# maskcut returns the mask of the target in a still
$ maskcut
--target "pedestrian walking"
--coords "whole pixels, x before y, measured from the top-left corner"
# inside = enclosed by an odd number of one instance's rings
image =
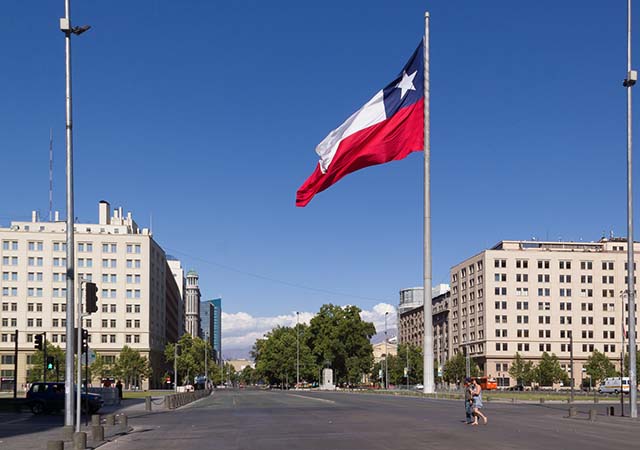
[[[118,396],[119,400],[122,400],[123,396],[122,392],[123,388],[123,386],[120,380],[118,380],[116,384],[116,388],[118,392]]]
[[[476,378],[473,377],[471,387],[472,399],[472,414],[474,417],[474,421],[471,425],[478,425],[478,417],[482,418],[485,425],[488,421],[487,417],[480,411],[483,407],[482,396],[482,388],[478,383]]]
[[[464,396],[465,404],[466,424],[472,424],[474,420],[473,415],[473,395],[471,383],[471,378],[465,378],[464,383]]]

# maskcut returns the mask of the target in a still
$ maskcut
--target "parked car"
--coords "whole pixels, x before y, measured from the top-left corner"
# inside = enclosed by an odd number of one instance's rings
[[[47,412],[53,412],[63,410],[65,406],[65,384],[57,382],[37,382],[32,384],[26,396],[26,401],[33,414],[41,414]],[[85,394],[83,391],[81,396],[82,404],[81,406],[83,414],[87,412],[87,404],[88,406],[88,411],[91,415],[95,413],[103,406],[104,401],[101,395],[91,393]]]

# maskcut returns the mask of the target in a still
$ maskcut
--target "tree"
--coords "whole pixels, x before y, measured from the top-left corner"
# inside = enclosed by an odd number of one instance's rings
[[[535,379],[539,384],[541,386],[550,386],[558,382],[562,381],[566,383],[569,382],[567,374],[561,367],[557,356],[554,354],[549,355],[547,352],[543,352],[540,362],[534,369]]]
[[[93,363],[89,367],[90,379],[98,378],[100,379],[113,376],[113,368],[111,364],[105,363],[104,359],[101,354],[95,352],[95,359]]]
[[[198,337],[193,337],[189,334],[185,334],[178,340],[178,349],[177,368],[178,374],[177,381],[178,385],[183,384],[188,384],[193,382],[194,377],[205,374],[205,354],[208,353],[209,375],[210,379],[216,371],[214,366],[212,357],[213,353],[210,342],[204,340]],[[173,369],[174,363],[175,343],[168,343],[165,348],[165,360]]]
[[[607,356],[595,349],[588,359],[584,367],[587,373],[592,380],[593,384],[596,385],[603,381],[605,378],[615,376],[617,372],[613,363],[609,360]]]
[[[443,372],[443,378],[446,382],[460,384],[466,376],[466,358],[461,351],[447,361],[445,364]],[[473,358],[470,358],[470,376],[480,376],[480,371],[478,366]]]
[[[296,383],[297,355],[297,342],[299,342],[300,380],[312,380],[317,372],[315,361],[310,349],[306,343],[308,331],[308,327],[302,323],[293,328],[278,326],[265,335],[262,339],[256,341],[252,350],[252,356],[256,364],[255,375],[270,384],[289,385]]]
[[[126,388],[128,388],[134,384],[138,387],[142,381],[151,376],[151,370],[147,359],[141,356],[139,352],[125,345],[121,351],[116,361],[114,369],[114,375],[123,380]]]
[[[53,357],[58,364],[57,371],[54,363],[54,369],[47,371],[47,381],[55,381],[58,372],[60,375],[60,381],[64,380],[65,370],[65,352],[58,346],[53,346],[50,342],[46,341],[47,357]],[[44,352],[41,350],[37,350],[31,355],[30,364],[31,366],[29,372],[28,370],[27,382],[31,383],[43,380],[44,360]]]
[[[355,306],[349,306],[343,307],[326,303],[310,322],[309,331],[306,337],[306,342],[312,353],[317,367],[331,367],[334,372],[334,378],[337,383],[355,384],[361,381],[363,375],[370,373],[373,362],[373,348],[370,342],[371,337],[377,332],[373,323],[363,321],[360,315],[361,310]]]
[[[517,384],[528,385],[533,381],[535,375],[534,370],[534,365],[532,361],[527,361],[522,358],[519,353],[516,353],[513,360],[508,372],[511,376],[516,379]]]
[[[413,384],[422,383],[423,379],[423,356],[421,348],[401,343],[398,347],[397,355],[388,355],[387,359],[389,379],[389,384],[400,386],[407,384],[407,379],[405,376],[405,367],[407,367],[407,348],[409,353],[408,355],[409,363],[408,368],[409,384]],[[374,380],[379,378],[380,370],[384,373],[384,367],[385,361],[384,359],[374,365],[372,372]],[[437,366],[433,368],[437,371]]]
[[[255,369],[248,365],[239,373],[239,380],[246,385],[253,385],[258,382],[258,378],[257,373]]]

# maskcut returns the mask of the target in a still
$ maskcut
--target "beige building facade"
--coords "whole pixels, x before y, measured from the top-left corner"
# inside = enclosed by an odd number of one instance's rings
[[[436,291],[435,287],[432,293],[432,319],[434,338],[434,355],[437,362],[437,367],[440,371],[445,363],[450,357],[452,353],[451,342],[449,335],[450,291],[448,285],[440,285]],[[413,346],[422,348],[424,344],[424,306],[422,305],[399,313],[398,322],[398,342],[401,344],[407,343]]]
[[[450,332],[450,345],[452,354],[468,351],[486,375],[496,377],[500,386],[509,386],[516,382],[507,374],[516,351],[527,360],[538,361],[543,352],[553,353],[559,358],[563,368],[569,372],[570,340],[573,335],[574,365],[574,379],[577,386],[581,382],[583,365],[594,350],[602,352],[618,366],[622,347],[622,323],[627,324],[626,286],[627,268],[627,244],[625,239],[612,238],[590,243],[574,242],[503,241],[451,268]],[[636,243],[634,250],[637,255],[640,250],[640,244]]]
[[[174,336],[181,326],[173,322],[181,319],[177,304],[179,292],[167,262],[165,252],[155,241],[149,229],[139,228],[129,212],[125,217],[121,208],[111,211],[109,203],[102,201],[99,205],[99,219],[97,224],[75,224],[76,294],[80,286],[80,280],[92,281],[98,285],[98,311],[83,320],[89,332],[89,346],[103,357],[107,363],[113,362],[125,344],[137,350],[149,359],[153,372],[152,379],[145,381],[141,387],[160,386],[165,367],[163,354],[168,334]],[[14,331],[19,330],[18,345],[19,349],[17,382],[19,387],[25,383],[29,366],[27,362],[34,350],[34,335],[45,333],[48,341],[64,349],[66,340],[66,225],[65,221],[41,222],[34,212],[31,222],[12,222],[10,228],[0,228],[0,375],[5,378],[14,377],[13,368]],[[167,308],[167,289],[173,303]]]

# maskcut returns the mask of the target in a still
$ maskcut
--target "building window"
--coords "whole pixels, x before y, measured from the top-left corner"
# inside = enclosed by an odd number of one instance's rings
[[[592,270],[592,261],[581,261],[581,270]]]
[[[603,261],[602,264],[602,270],[614,270],[614,262],[612,261]]]

